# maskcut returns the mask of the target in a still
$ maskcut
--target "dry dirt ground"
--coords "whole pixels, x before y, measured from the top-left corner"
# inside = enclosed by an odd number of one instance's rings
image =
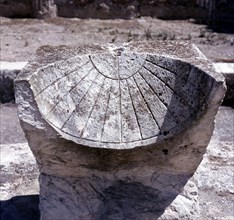
[[[231,33],[224,33],[226,28],[222,28],[223,32],[216,32],[211,28],[203,24],[196,24],[193,19],[187,20],[161,20],[154,18],[145,17],[132,20],[123,20],[119,19],[111,20],[87,19],[84,20],[75,18],[71,19],[60,18],[44,20],[30,19],[10,19],[1,17],[1,22],[1,56],[0,60],[5,61],[28,61],[35,52],[38,47],[42,45],[58,45],[96,43],[114,43],[130,41],[165,40],[185,40],[195,43],[206,56],[214,61],[220,61],[233,62],[234,58],[234,35]]]

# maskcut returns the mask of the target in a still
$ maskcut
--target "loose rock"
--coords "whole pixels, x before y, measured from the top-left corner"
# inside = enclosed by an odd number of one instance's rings
[[[169,43],[161,42],[144,44],[136,43],[114,46],[90,45],[83,47],[44,47],[38,50],[36,58],[21,72],[15,83],[17,100],[20,120],[30,146],[36,158],[41,173],[40,178],[40,206],[42,219],[54,219],[58,218],[69,219],[75,218],[92,219],[115,218],[122,219],[153,218],[169,219],[172,214],[171,210],[175,210],[180,218],[194,219],[198,217],[197,193],[195,184],[191,178],[188,188],[174,204],[172,202],[179,194],[201,161],[213,131],[214,124],[213,120],[225,93],[224,78],[214,71],[213,67],[195,46],[184,43]],[[171,203],[170,211],[163,213]],[[69,76],[72,80],[63,80]],[[122,121],[126,116],[126,125]],[[98,99],[103,99],[98,106]],[[187,199],[192,201],[188,206]],[[75,86],[81,81],[80,87]],[[96,131],[102,126],[101,132]],[[73,70],[78,72],[73,76]]]

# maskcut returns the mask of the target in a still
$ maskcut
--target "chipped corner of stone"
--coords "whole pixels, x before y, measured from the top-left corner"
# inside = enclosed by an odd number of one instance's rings
[[[221,74],[216,72],[215,74],[213,86],[211,91],[207,100],[207,104],[210,106],[216,106],[217,112],[218,110],[218,108],[221,104],[222,103],[225,96],[227,90],[226,83],[224,76]]]

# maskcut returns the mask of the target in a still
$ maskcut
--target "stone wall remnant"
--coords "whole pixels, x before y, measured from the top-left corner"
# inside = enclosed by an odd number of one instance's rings
[[[49,18],[57,16],[62,17],[69,17],[105,19],[114,19],[118,18],[125,19],[130,19],[147,16],[166,19],[189,19],[191,18],[196,19],[200,22],[202,21],[206,22],[208,18],[209,20],[223,22],[224,19],[227,22],[233,21],[233,15],[234,5],[232,1],[222,0],[154,0],[136,0],[132,1],[126,0],[32,0],[34,1],[26,0],[1,0],[0,5],[1,9],[0,16],[3,16],[17,18],[28,17],[45,18]]]
[[[32,11],[34,17],[37,18],[53,18],[57,16],[57,6],[54,1],[55,0],[33,0],[32,3]]]
[[[175,211],[180,218],[196,219],[199,215],[196,184],[191,177],[202,159],[214,128],[214,118],[225,93],[224,77],[214,71],[213,66],[195,46],[184,42],[153,42],[141,43],[137,42],[118,45],[109,44],[105,45],[65,46],[54,47],[44,46],[39,49],[35,57],[18,76],[15,81],[16,97],[21,124],[31,149],[36,158],[40,171],[40,207],[42,219],[170,219]]]

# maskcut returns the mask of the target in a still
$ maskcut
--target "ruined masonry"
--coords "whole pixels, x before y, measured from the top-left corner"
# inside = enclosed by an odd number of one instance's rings
[[[41,219],[98,219],[170,219],[175,218],[196,219],[199,215],[196,184],[191,177],[202,159],[214,128],[214,118],[225,93],[224,79],[222,75],[216,73],[212,65],[195,46],[182,42],[150,42],[146,43],[132,43],[117,45],[91,45],[67,47],[68,46],[51,47],[47,46],[39,48],[35,57],[19,75],[15,81],[16,97],[20,121],[31,149],[37,161],[40,171],[40,201]]]

